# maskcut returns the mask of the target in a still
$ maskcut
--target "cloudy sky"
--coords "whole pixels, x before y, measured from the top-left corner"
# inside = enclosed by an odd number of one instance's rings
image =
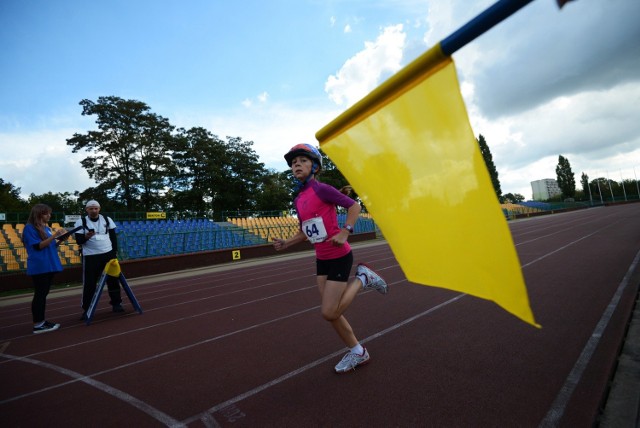
[[[125,0],[95,1],[73,0],[2,0],[0,10],[0,178],[20,188],[22,195],[80,191],[95,185],[79,164],[86,153],[73,154],[65,139],[95,129],[95,117],[82,117],[79,101],[112,95],[145,102],[153,111],[180,127],[203,126],[220,137],[235,136],[251,141],[265,166],[280,171],[287,169],[282,155],[293,145],[304,141],[317,145],[314,133],[397,71],[495,2],[491,0],[282,0],[213,1]],[[579,182],[582,171],[592,178],[634,179],[640,169],[640,0],[576,0],[559,9],[555,0],[536,0],[453,55],[474,134],[484,134],[496,164],[503,193],[519,193],[531,199],[531,180],[554,177],[559,154],[568,158]]]

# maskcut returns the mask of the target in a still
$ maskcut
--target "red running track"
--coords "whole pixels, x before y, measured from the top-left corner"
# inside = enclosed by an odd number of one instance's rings
[[[346,314],[356,333],[371,353],[371,363],[343,376],[332,370],[345,351],[336,334],[319,313],[319,294],[315,285],[315,261],[311,252],[129,281],[145,312],[140,316],[126,304],[126,315],[110,313],[105,295],[90,327],[79,321],[80,295],[50,295],[46,316],[62,324],[60,331],[32,336],[29,301],[5,301],[0,308],[0,412],[3,427],[169,426],[210,427],[300,427],[545,426],[590,427],[597,421],[638,289],[638,261],[640,257],[640,203],[532,218],[510,223],[530,295],[532,309],[542,329],[531,327],[488,301],[442,289],[408,283],[384,240],[354,246],[355,262],[367,261],[386,278],[391,290],[385,297],[375,292],[360,293]]]

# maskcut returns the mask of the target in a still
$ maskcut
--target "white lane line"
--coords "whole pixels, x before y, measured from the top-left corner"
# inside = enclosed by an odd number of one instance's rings
[[[317,286],[313,285],[281,293],[228,306],[214,309],[209,311],[203,312],[153,324],[138,328],[120,332],[92,339],[74,343],[67,345],[49,349],[26,355],[26,357],[31,357],[46,354],[93,343],[125,335],[139,332],[158,327],[160,327],[211,314],[224,311],[267,300],[298,292],[317,288]],[[6,361],[0,361],[0,364],[6,363]]]
[[[540,261],[571,246],[598,233],[600,231],[596,231],[591,233],[569,243],[565,245],[543,255],[521,266],[523,269]]]
[[[196,421],[208,420],[211,415],[220,410],[259,393],[317,366],[344,353],[344,349],[337,351],[290,372],[282,376],[239,395],[224,402],[216,405],[201,413],[182,421],[183,424],[188,425]],[[460,294],[448,300],[425,311],[404,320],[361,341],[363,344],[382,336],[416,320],[417,319],[434,312],[466,296],[466,294]]]
[[[134,361],[87,375],[82,377],[89,378],[98,376],[143,363],[165,356],[169,355],[219,340],[273,323],[311,311],[320,309],[320,304],[294,313],[253,325],[204,340],[150,356]],[[26,397],[67,385],[76,381],[74,380],[54,385],[7,399],[0,401],[0,405],[17,399]],[[15,356],[7,354],[0,354],[0,357],[10,360],[22,360],[39,361],[32,358]],[[41,363],[44,365],[48,363]]]
[[[209,343],[251,330],[305,313],[320,309],[320,304],[316,306],[260,323],[204,340],[167,351],[121,365],[85,376],[69,370],[47,363],[27,357],[23,357],[0,353],[0,357],[9,360],[17,360],[31,363],[45,367],[51,368],[56,371],[63,372],[73,378],[73,380],[54,385],[0,401],[0,405],[6,403],[52,390],[79,381],[85,382],[90,384],[94,382],[107,388],[112,388],[108,386],[92,379],[92,378],[142,363]],[[391,330],[392,329],[388,329],[361,342],[364,343],[381,334]],[[427,313],[436,309],[444,305],[442,304],[427,311]],[[130,397],[126,393],[119,391],[124,396]],[[373,293],[373,291],[368,291],[364,293]],[[411,320],[417,318],[417,316],[410,319]],[[344,352],[339,350],[338,354]],[[403,325],[406,321],[397,326]],[[406,280],[396,282],[406,282]],[[209,417],[209,421],[214,420]],[[145,403],[140,402],[142,406]],[[114,387],[112,390],[117,391]],[[136,400],[133,396],[131,399]]]
[[[564,383],[547,414],[540,424],[539,428],[557,427],[566,409],[568,403],[577,385],[580,381],[583,373],[589,363],[592,356],[601,339],[602,335],[618,305],[622,295],[637,267],[640,262],[640,252],[639,250],[607,307],[575,364]]]
[[[46,368],[53,371],[72,378],[74,380],[56,386],[78,382],[82,382],[116,398],[127,403],[140,410],[167,426],[176,427],[184,427],[184,425],[170,416],[150,405],[120,390],[103,383],[92,378],[56,365],[29,358],[10,355],[6,354],[2,354],[3,358],[27,363]],[[32,392],[1,401],[0,404],[2,404],[22,398],[32,394]]]
[[[538,262],[539,261],[544,259],[569,247],[581,241],[601,232],[606,229],[615,225],[623,220],[620,220],[610,223],[599,229],[589,234],[585,235],[580,238],[573,241],[565,245],[543,255],[521,266],[522,269]]]

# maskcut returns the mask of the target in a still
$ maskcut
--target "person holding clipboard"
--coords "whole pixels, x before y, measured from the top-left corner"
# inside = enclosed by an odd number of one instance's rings
[[[22,234],[22,241],[27,252],[27,274],[33,279],[34,293],[31,306],[33,322],[33,334],[39,334],[57,330],[61,324],[49,322],[45,318],[46,300],[52,285],[54,274],[63,270],[58,253],[58,242],[68,238],[69,234],[63,228],[54,232],[48,225],[52,211],[48,205],[42,204],[37,204],[33,206]]]
[[[75,226],[81,228],[75,234],[76,242],[82,246],[82,261],[83,283],[82,306],[83,312],[81,320],[86,321],[87,313],[96,289],[97,283],[107,263],[112,259],[117,258],[117,247],[116,226],[112,219],[100,214],[100,204],[95,200],[91,200],[86,203],[85,209],[88,214],[76,222]],[[118,278],[107,276],[107,285],[113,312],[124,312]]]

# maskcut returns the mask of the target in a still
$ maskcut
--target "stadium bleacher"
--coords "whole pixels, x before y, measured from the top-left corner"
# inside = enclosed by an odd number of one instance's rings
[[[27,253],[22,241],[22,235],[24,228],[24,224],[19,223],[14,226],[5,222],[0,231],[0,272],[5,272],[19,270],[26,270],[27,262]],[[61,242],[58,248],[59,257],[63,266],[76,264],[80,264],[79,248],[72,235],[68,240]],[[54,231],[62,227],[57,223],[52,223],[51,227]]]
[[[248,217],[228,218],[226,222],[215,222],[205,219],[116,221],[118,242],[118,259],[123,260],[172,255],[233,248],[271,243],[275,238],[286,239],[294,235],[299,229],[297,217],[291,216],[279,217]],[[21,240],[24,224],[13,225],[5,223],[0,231],[0,272],[26,270],[27,254]],[[59,246],[59,256],[63,266],[81,264],[80,248],[72,235],[67,241],[63,241]],[[370,215],[362,213],[354,228],[355,233],[375,232],[376,226]],[[347,214],[338,214],[339,225],[343,225]],[[51,227],[55,230],[61,228],[60,224],[52,222]]]
[[[526,203],[512,204],[514,203],[502,203],[501,207],[506,218],[509,219],[513,218],[517,215],[527,214],[539,212],[544,210],[543,208],[533,205],[526,205]]]
[[[533,201],[529,201],[525,202],[522,202],[521,205],[539,210],[546,211],[553,209],[553,205],[549,203],[545,202]]]
[[[130,259],[178,254],[245,246],[265,243],[265,240],[257,240],[244,230],[225,223],[220,223],[202,219],[195,219],[191,220],[156,220],[116,222],[118,234],[119,256],[123,259]]]

